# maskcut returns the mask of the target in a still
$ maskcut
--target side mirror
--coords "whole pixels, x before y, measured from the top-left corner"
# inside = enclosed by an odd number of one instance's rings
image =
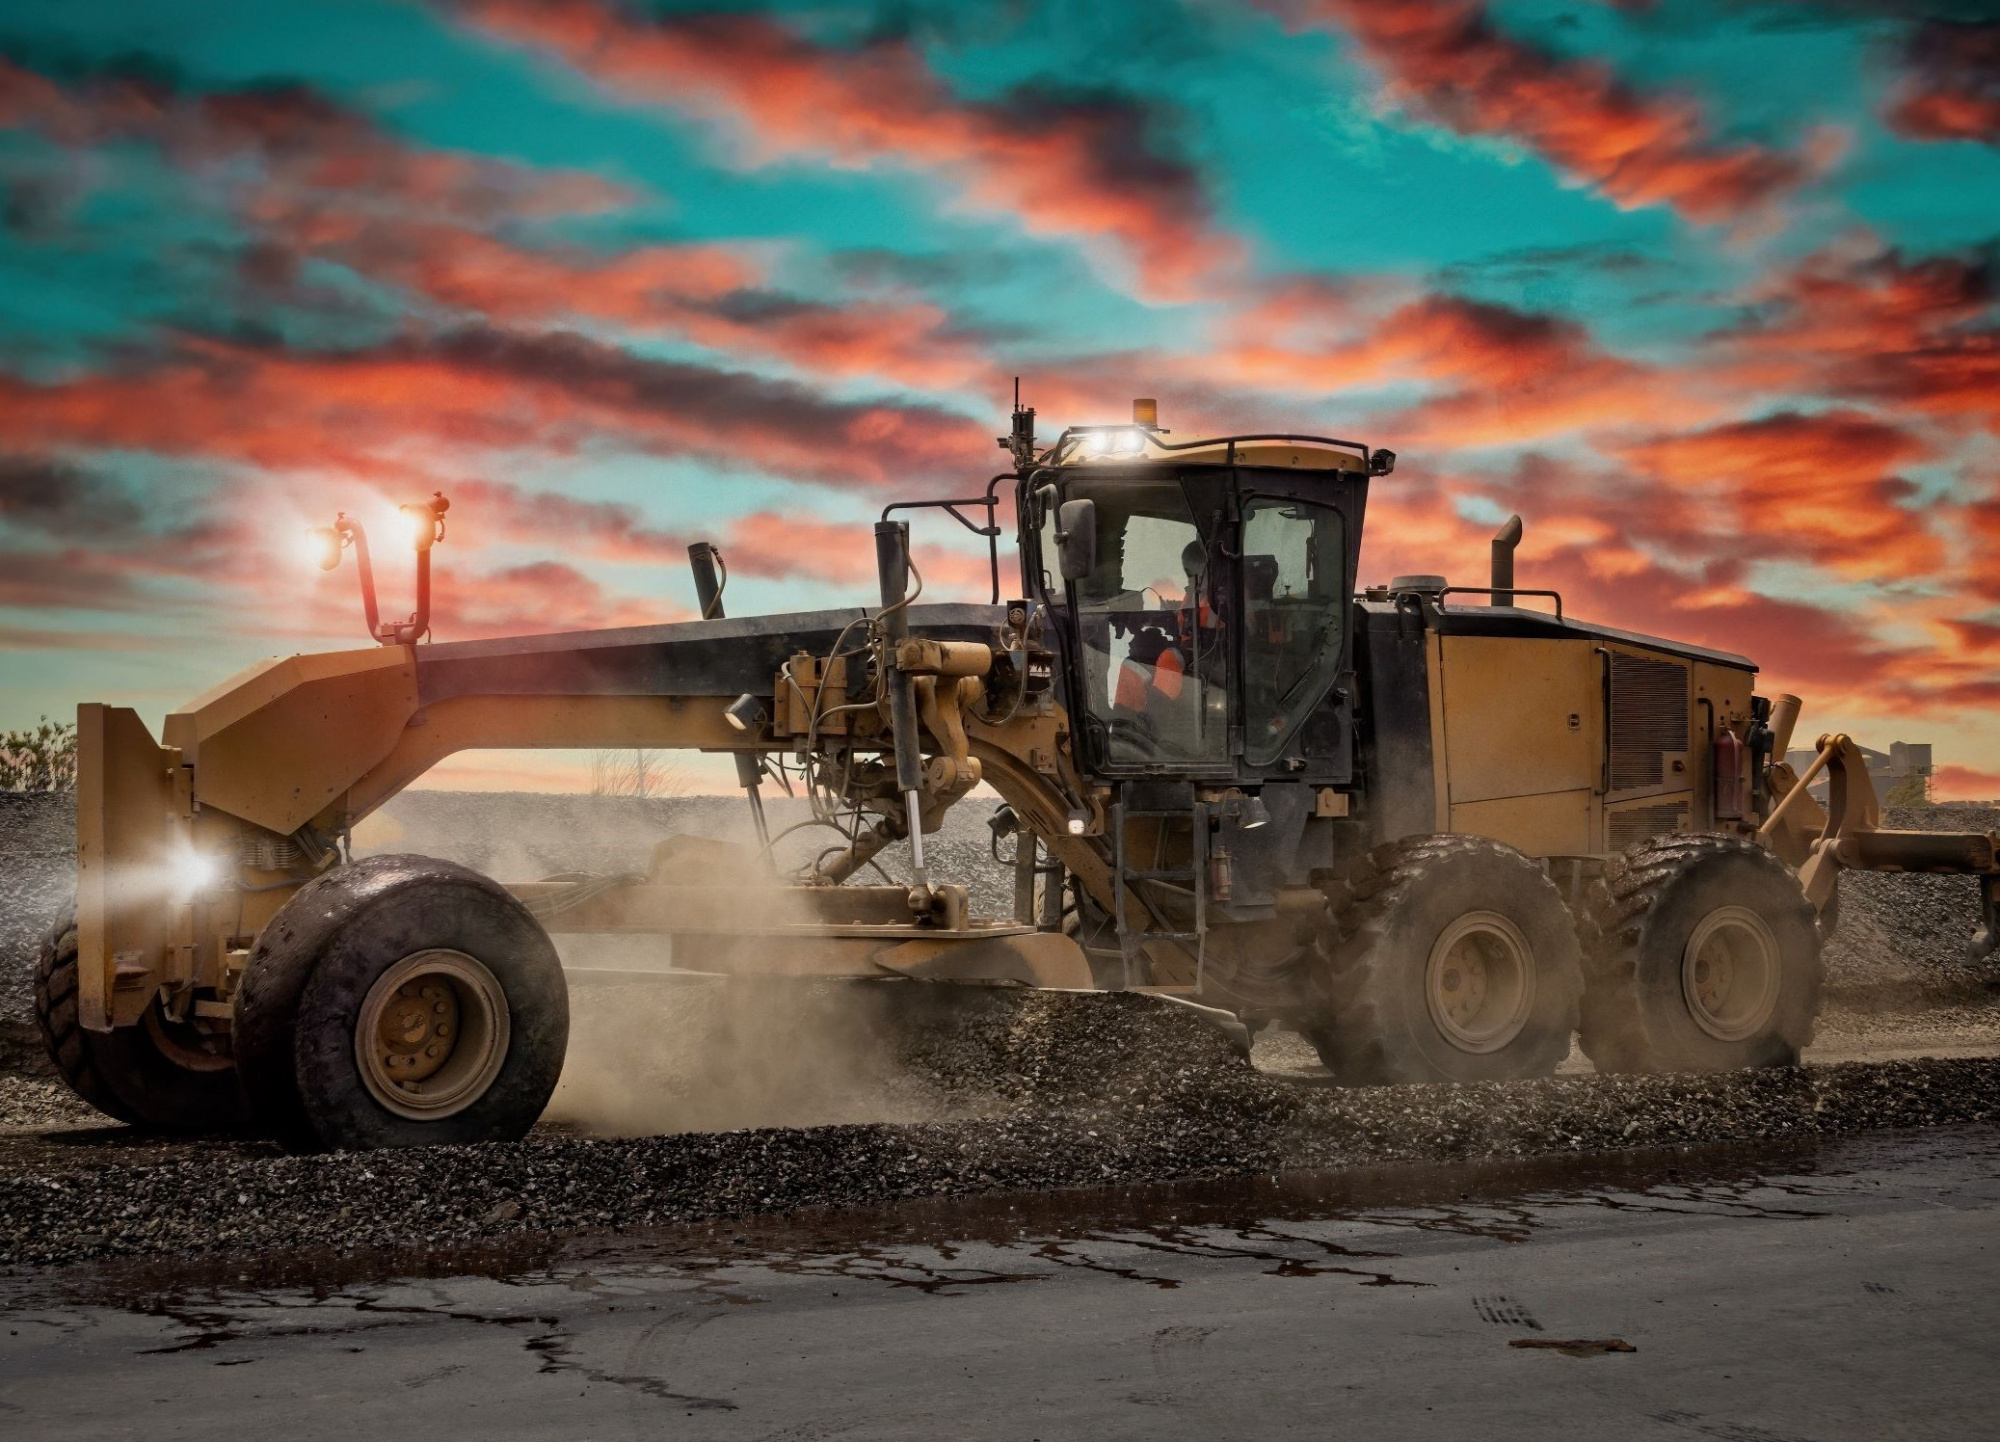
[[[1094,500],[1078,499],[1065,502],[1059,507],[1056,537],[1062,577],[1066,581],[1080,580],[1089,576],[1094,569],[1096,548],[1096,521]]]

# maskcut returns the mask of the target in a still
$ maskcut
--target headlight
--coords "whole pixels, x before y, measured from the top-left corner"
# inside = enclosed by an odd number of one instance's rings
[[[1089,432],[1087,444],[1092,454],[1097,456],[1136,455],[1143,451],[1145,444],[1145,431],[1135,427],[1111,428]]]
[[[175,892],[180,899],[186,900],[211,887],[222,877],[222,865],[215,859],[190,849],[177,853],[172,862]]]
[[[725,708],[724,719],[734,729],[740,732],[751,733],[761,730],[768,718],[765,707],[758,696],[746,692]]]

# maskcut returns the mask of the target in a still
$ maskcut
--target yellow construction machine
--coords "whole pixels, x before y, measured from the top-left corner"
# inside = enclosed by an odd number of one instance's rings
[[[1978,874],[1988,948],[1995,935],[1996,837],[1883,831],[1859,751],[1842,735],[1820,740],[1832,794],[1823,809],[1783,761],[1799,702],[1757,696],[1749,659],[1568,618],[1558,593],[1514,584],[1518,517],[1495,538],[1488,586],[1414,575],[1359,589],[1365,499],[1395,456],[1354,442],[1294,434],[1172,441],[1142,401],[1131,424],[1071,428],[1045,447],[1017,405],[1008,468],[972,497],[893,504],[875,528],[881,605],[749,618],[725,616],[713,547],[691,548],[701,621],[479,641],[427,642],[430,548],[444,535],[444,497],[411,507],[421,597],[407,620],[378,619],[362,530],[344,517],[318,535],[323,564],[360,563],[371,647],[264,662],[170,713],[158,741],[130,709],[80,707],[78,906],[44,952],[36,998],[51,1055],[77,1092],[112,1116],[175,1129],[251,1126],[297,1147],[368,1147],[520,1137],[540,1115],[564,1062],[568,999],[551,932],[670,938],[672,966],[690,972],[1154,991],[1243,1025],[1296,1027],[1345,1082],[1501,1080],[1549,1074],[1576,1035],[1602,1070],[1723,1068],[1793,1063],[1810,1035],[1821,989],[1820,932],[1844,867]],[[742,854],[667,838],[629,874],[509,886],[434,858],[349,855],[353,826],[445,757],[470,748],[695,748],[734,754],[760,842]],[[995,838],[1013,838],[1013,915],[973,917],[962,882],[934,875],[924,848],[948,809],[982,784],[1000,795]],[[985,540],[993,581],[985,603],[925,602],[909,556],[909,517],[927,507]],[[828,847],[780,877],[760,787],[795,765]],[[1018,520],[1018,598],[1002,599],[999,517],[1007,500]],[[887,845],[908,840],[908,878],[859,885]]]

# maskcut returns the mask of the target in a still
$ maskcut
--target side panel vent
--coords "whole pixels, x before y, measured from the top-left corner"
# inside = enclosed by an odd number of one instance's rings
[[[1642,841],[1686,829],[1690,821],[1690,804],[1684,801],[1675,804],[1637,807],[1610,813],[1607,818],[1609,848],[1616,853]]]
[[[1665,753],[1687,751],[1690,725],[1689,672],[1685,663],[1612,652],[1610,686],[1609,789],[1614,792],[1661,787],[1665,780]]]

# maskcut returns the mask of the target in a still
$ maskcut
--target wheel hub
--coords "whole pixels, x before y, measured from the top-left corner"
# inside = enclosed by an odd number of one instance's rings
[[[1739,1042],[1766,1028],[1775,1009],[1782,980],[1776,937],[1762,916],[1744,906],[1725,906],[1708,913],[1692,932],[1684,950],[1681,992],[1691,1017],[1703,1031],[1721,1041]]]
[[[1534,1007],[1535,975],[1531,949],[1518,927],[1497,912],[1483,911],[1462,915],[1441,933],[1432,947],[1425,974],[1426,999],[1431,1018],[1446,1041],[1459,1050],[1480,1055],[1500,1050],[1520,1035]]]
[[[429,950],[406,957],[383,972],[364,998],[355,1032],[356,1061],[364,1082],[376,1100],[398,1115],[420,1120],[438,1120],[471,1106],[491,1086],[506,1058],[511,1020],[504,992],[490,970],[475,958],[457,951]]]

